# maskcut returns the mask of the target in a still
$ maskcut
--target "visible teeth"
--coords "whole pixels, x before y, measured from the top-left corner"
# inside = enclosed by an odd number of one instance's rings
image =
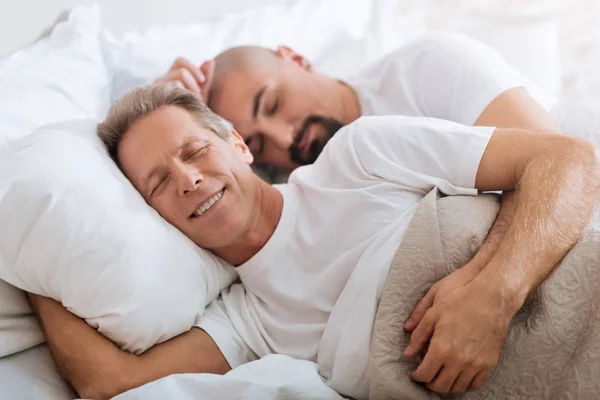
[[[223,191],[221,191],[212,197],[203,204],[194,214],[194,215],[199,216],[201,215],[211,207],[222,197]]]

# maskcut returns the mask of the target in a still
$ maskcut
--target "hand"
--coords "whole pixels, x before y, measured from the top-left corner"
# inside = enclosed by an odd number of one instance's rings
[[[205,62],[199,67],[195,65],[190,61],[184,58],[180,57],[173,64],[166,74],[156,79],[154,84],[172,84],[192,92],[198,96],[205,104],[208,100],[208,97],[214,73],[215,64],[214,60],[209,60]]]
[[[425,384],[430,390],[440,393],[463,393],[468,390],[480,388],[486,383],[499,360],[500,353],[506,339],[510,321],[514,313],[509,306],[510,302],[503,299],[502,292],[496,289],[498,285],[492,285],[493,281],[485,280],[479,275],[469,283],[456,289],[433,305],[426,313],[411,335],[410,343],[404,354],[410,358],[420,353],[429,341],[429,346],[422,362],[411,375],[414,380]]]
[[[435,304],[439,302],[455,290],[464,286],[473,280],[479,271],[472,262],[453,272],[441,280],[434,284],[416,306],[411,315],[404,325],[404,329],[411,332],[418,326],[426,312]]]

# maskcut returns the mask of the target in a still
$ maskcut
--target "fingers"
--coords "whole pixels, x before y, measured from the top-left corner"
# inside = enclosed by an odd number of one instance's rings
[[[201,71],[199,67],[187,59],[182,57],[178,57],[175,61],[170,70],[176,70],[183,69],[189,71],[193,76],[195,81],[200,85],[204,84],[206,80],[205,74]]]
[[[189,90],[203,99],[207,97],[210,84],[209,80],[211,81],[214,74],[214,60],[207,61],[199,68],[190,61],[184,58],[180,57],[173,64],[167,73],[163,76],[156,79],[155,84],[168,84]],[[206,76],[208,73],[209,77]]]
[[[214,76],[215,64],[215,60],[208,60],[203,63],[200,68],[201,73],[204,75],[205,79],[204,83],[201,84],[201,94],[202,98],[208,101],[209,95],[211,88]]]
[[[411,373],[411,377],[413,380],[427,384],[433,382],[435,378],[442,368],[445,354],[439,354],[430,348],[426,354],[423,360],[417,368],[416,370]]]
[[[487,380],[482,378],[489,377],[489,373],[479,376],[480,371],[489,371],[463,355],[453,355],[451,346],[446,343],[436,342],[434,337],[423,360],[416,370],[411,374],[411,378],[416,381],[424,383],[429,390],[438,393],[463,393],[479,384],[483,385]],[[475,377],[480,377],[481,382],[476,382]]]
[[[193,76],[188,70],[184,69],[171,70],[167,75],[156,80],[155,83],[164,83],[176,86],[182,88],[186,89],[198,95],[200,94],[201,90],[199,85]]]
[[[455,367],[451,364],[445,364],[441,369],[438,374],[432,382],[426,384],[426,387],[432,391],[438,393],[449,393],[460,372],[460,368]]]
[[[486,384],[490,377],[492,372],[493,372],[493,368],[485,368],[476,374],[471,383],[470,388],[474,390],[478,389],[482,387]]]
[[[475,368],[471,368],[463,371],[456,379],[453,385],[450,390],[451,393],[464,393],[468,391],[471,386],[471,383],[479,371],[479,370]]]
[[[419,354],[424,348],[427,343],[431,338],[433,334],[433,329],[435,324],[435,320],[434,315],[426,314],[420,322],[416,329],[412,332],[409,345],[406,349],[404,353],[405,357],[411,358]],[[426,353],[429,354],[431,349]]]
[[[410,332],[414,330],[419,324],[425,314],[432,306],[435,298],[435,294],[437,290],[437,286],[435,285],[430,288],[426,295],[421,299],[413,311],[411,315],[404,325],[404,329]]]

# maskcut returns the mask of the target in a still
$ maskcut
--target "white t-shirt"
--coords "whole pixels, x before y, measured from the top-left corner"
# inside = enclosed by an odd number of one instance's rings
[[[387,55],[347,81],[358,96],[362,116],[375,115],[398,115],[431,117],[445,119],[467,125],[473,125],[489,104],[502,93],[513,88],[524,88],[546,111],[550,111],[554,101],[540,90],[531,80],[507,63],[500,53],[493,48],[464,35],[446,32],[427,35],[409,43]]]
[[[435,186],[448,195],[473,195],[477,169],[494,128],[466,126],[438,119],[386,116],[382,117],[364,117],[340,130],[327,145],[315,164],[297,169],[292,173],[288,184],[274,186],[282,193],[284,200],[282,216],[272,237],[254,257],[237,269],[243,284],[236,284],[222,293],[222,302],[211,305],[210,312],[226,314],[237,333],[224,331],[222,326],[207,318],[201,325],[213,337],[233,368],[241,362],[240,354],[262,356],[277,353],[317,362],[321,374],[332,388],[345,395],[360,398],[368,397],[367,369],[373,324],[382,289],[393,257],[419,201]],[[229,349],[240,348],[241,341],[250,348],[231,356]]]
[[[355,76],[345,82],[354,89],[358,98],[362,116],[383,115],[398,115],[440,118],[472,126],[490,103],[500,95],[510,89],[522,88],[548,112],[553,108],[555,100],[541,91],[534,82],[511,66],[497,50],[483,43],[461,34],[446,32],[426,35],[403,46],[380,59]],[[256,169],[271,182],[287,182],[288,173],[273,171],[263,173],[260,169]]]

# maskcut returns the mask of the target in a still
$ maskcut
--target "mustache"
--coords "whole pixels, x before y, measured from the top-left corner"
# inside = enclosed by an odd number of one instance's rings
[[[290,147],[290,157],[292,161],[300,165],[305,165],[314,163],[327,143],[339,129],[343,127],[342,123],[335,119],[316,115],[311,115],[305,119],[301,128]],[[306,155],[305,156],[299,146],[302,141],[308,132],[309,128],[314,124],[318,124],[322,126],[324,131],[323,137],[319,138],[314,138],[310,144]]]

